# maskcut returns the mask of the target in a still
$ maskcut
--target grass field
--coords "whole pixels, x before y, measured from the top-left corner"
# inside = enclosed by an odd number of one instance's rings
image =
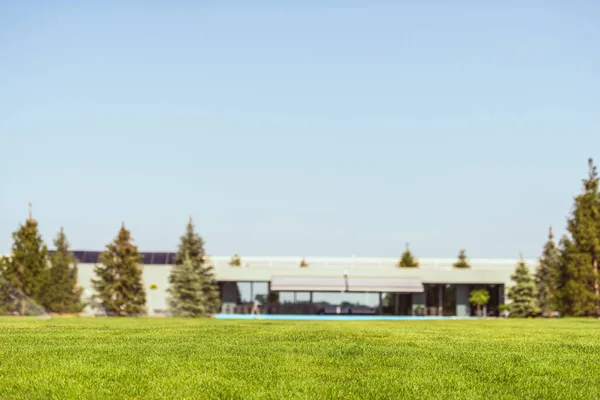
[[[0,399],[100,398],[179,399],[183,398],[262,399],[300,398],[345,399],[444,398],[480,398],[600,399],[600,320],[514,320],[354,322],[233,321],[211,320],[81,318],[75,319],[31,320],[14,318],[0,318]]]

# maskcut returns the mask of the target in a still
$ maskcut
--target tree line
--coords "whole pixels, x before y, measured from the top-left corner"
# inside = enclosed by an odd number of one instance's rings
[[[542,314],[550,317],[555,312],[569,316],[600,316],[600,196],[598,171],[591,157],[588,161],[588,175],[582,182],[582,191],[576,197],[566,224],[566,232],[556,244],[551,226],[534,274],[531,274],[522,257],[517,264],[511,279],[515,284],[507,290],[507,296],[511,301],[507,308],[512,316],[521,317]],[[396,266],[403,268],[419,267],[418,261],[407,246]],[[487,303],[490,294],[484,289],[478,289],[470,301],[479,306]],[[463,248],[459,253],[457,261],[452,265],[457,268],[471,268],[466,256],[466,252]]]
[[[593,160],[588,159],[588,176],[583,180],[582,191],[576,197],[566,225],[567,231],[556,244],[551,227],[536,270],[532,275],[521,257],[511,278],[515,284],[508,289],[507,297],[512,301],[508,309],[513,316],[550,315],[554,312],[571,316],[600,316],[600,202],[599,179]],[[77,286],[77,261],[71,251],[63,228],[54,239],[55,250],[50,256],[38,230],[38,225],[30,210],[29,217],[13,234],[12,256],[0,258],[0,313],[27,314],[30,300],[52,313],[78,313],[87,304],[82,298],[82,289]],[[107,246],[94,270],[96,277],[91,283],[95,293],[90,300],[94,305],[103,309],[110,315],[141,315],[145,314],[146,294],[142,280],[141,257],[127,229],[122,225],[115,239]],[[220,306],[219,294],[212,266],[207,261],[203,240],[195,231],[191,218],[180,240],[174,264],[169,276],[168,303],[171,314],[177,316],[201,316],[216,313]],[[415,268],[420,264],[407,246],[396,266],[403,268]],[[470,268],[464,248],[453,265],[457,268]],[[230,262],[230,266],[241,266],[241,260],[236,254]],[[485,293],[477,293],[477,304],[487,302]],[[300,266],[309,267],[304,259]]]
[[[92,281],[93,295],[90,299],[83,299],[83,289],[77,285],[77,260],[70,250],[68,240],[62,227],[54,239],[55,251],[50,255],[38,229],[38,223],[33,217],[30,209],[29,217],[13,234],[12,255],[0,258],[0,314],[13,314],[26,315],[38,312],[31,305],[39,306],[48,313],[64,314],[81,312],[87,305],[104,310],[107,315],[122,316],[140,316],[146,314],[146,291],[142,277],[142,257],[129,232],[123,223],[114,240],[107,245],[94,269],[95,277]],[[181,317],[198,317],[212,315],[220,310],[220,298],[213,268],[208,262],[202,237],[195,231],[191,217],[185,232],[180,238],[174,264],[170,272],[168,294],[168,307],[171,315]]]

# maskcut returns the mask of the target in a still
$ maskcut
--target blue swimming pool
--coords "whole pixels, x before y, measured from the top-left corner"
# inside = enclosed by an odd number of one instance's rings
[[[302,315],[280,314],[251,315],[249,314],[218,314],[214,317],[217,319],[226,319],[249,320],[259,319],[264,320],[299,320],[322,321],[367,321],[384,320],[391,321],[414,320],[454,320],[477,319],[477,317],[465,317],[443,316],[396,316],[374,315]]]

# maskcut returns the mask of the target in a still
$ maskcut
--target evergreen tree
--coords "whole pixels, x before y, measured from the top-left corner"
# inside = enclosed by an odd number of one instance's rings
[[[414,257],[409,248],[409,244],[407,242],[405,250],[401,257],[401,258],[398,263],[397,266],[403,268],[414,268],[419,266],[418,260]]]
[[[81,297],[83,292],[83,288],[77,288],[77,261],[69,250],[69,244],[62,227],[54,240],[55,251],[50,258],[49,279],[44,291],[44,302],[43,304],[47,311],[57,313],[75,313],[80,312],[83,308]]]
[[[143,257],[139,254],[138,249],[133,243],[129,232],[123,224],[114,241],[108,244],[99,259],[100,263],[94,269],[97,279],[92,279],[92,284],[96,292],[94,299],[109,315],[126,316],[137,316],[145,313],[146,295],[142,279],[142,270],[140,266]]]
[[[182,264],[177,264],[173,266],[169,278],[170,287],[167,291],[170,295],[168,301],[170,314],[176,317],[201,317],[207,315],[207,311],[205,306],[202,277],[194,268],[191,258],[186,256]]]
[[[556,290],[556,285],[558,278],[558,273],[560,258],[560,253],[554,242],[553,237],[552,228],[549,228],[548,239],[546,243],[536,271],[535,277],[538,305],[542,312],[548,314],[553,311],[555,303],[554,298]]]
[[[461,249],[459,253],[457,261],[452,265],[456,268],[470,268],[470,265],[467,259],[466,252],[466,250],[462,249]]]
[[[0,315],[11,313],[17,310],[18,305],[16,301],[16,297],[14,291],[14,287],[10,284],[8,275],[9,267],[9,258],[0,256]]]
[[[220,306],[220,296],[214,273],[214,269],[208,262],[204,247],[204,241],[200,235],[195,232],[195,228],[192,219],[190,218],[186,227],[186,232],[181,237],[175,259],[175,265],[182,265],[188,257],[196,274],[201,278],[203,294],[202,299],[206,315],[219,312]]]
[[[564,236],[561,240],[560,245],[560,250],[559,266],[556,292],[555,297],[556,308],[562,315],[581,316],[587,316],[592,315],[596,312],[595,305],[595,296],[593,288],[593,278],[592,259],[590,254],[579,252],[576,245],[568,237]]]
[[[48,271],[47,258],[47,248],[39,234],[37,221],[33,218],[30,205],[29,219],[13,234],[12,256],[5,263],[3,274],[6,287],[10,287],[13,292],[18,294],[18,311],[22,316],[28,312],[28,307],[27,303],[31,301],[35,303],[41,304],[44,285],[46,284]]]
[[[525,317],[533,313],[537,313],[538,310],[536,298],[536,289],[535,282],[522,256],[519,262],[518,261],[514,274],[510,277],[516,284],[508,289],[508,298],[512,300],[512,304],[509,304],[509,309],[511,316],[518,317]]]
[[[559,310],[564,314],[577,316],[592,315],[600,316],[600,284],[599,280],[600,246],[600,199],[598,174],[591,158],[588,162],[588,178],[583,180],[583,192],[575,198],[571,216],[566,226],[570,236],[561,241],[562,251],[556,297]]]
[[[240,267],[241,265],[241,258],[236,254],[233,255],[229,262],[229,264],[230,266],[235,267]]]

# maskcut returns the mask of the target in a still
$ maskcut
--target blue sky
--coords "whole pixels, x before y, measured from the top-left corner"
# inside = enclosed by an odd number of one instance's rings
[[[273,2],[110,1],[100,2],[32,1],[0,4],[0,252],[10,251],[11,234],[26,217],[30,200],[47,243],[63,225],[74,249],[100,249],[113,238],[123,220],[144,251],[172,251],[191,214],[212,255],[399,256],[407,241],[419,257],[454,257],[462,246],[473,257],[537,257],[551,223],[559,234],[586,172],[587,157],[600,158],[600,7],[597,2],[461,2],[438,3],[333,1]]]

